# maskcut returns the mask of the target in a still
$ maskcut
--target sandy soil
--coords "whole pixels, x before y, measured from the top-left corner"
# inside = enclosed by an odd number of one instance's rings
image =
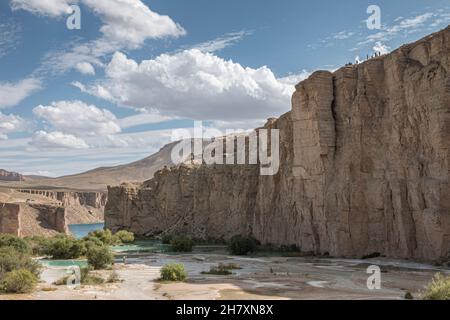
[[[174,256],[160,254],[145,257],[129,258],[126,265],[117,263],[114,267],[122,282],[97,286],[83,286],[77,289],[71,289],[65,286],[56,287],[50,283],[64,275],[65,270],[60,268],[46,268],[42,275],[42,282],[35,293],[26,295],[1,295],[0,299],[93,300],[178,300],[185,299],[189,300],[252,299],[260,300],[269,299],[348,299],[356,300],[375,299],[403,299],[406,292],[410,292],[417,298],[435,274],[439,272],[450,275],[450,270],[422,264],[387,259],[359,260],[302,258],[278,258],[274,257],[254,258],[243,258],[209,254]],[[160,268],[167,263],[184,263],[189,275],[188,281],[181,283],[162,283],[158,281]],[[201,271],[208,271],[211,266],[230,262],[238,264],[242,269],[234,271],[234,275],[226,276],[201,275]],[[366,283],[369,276],[366,272],[369,265],[377,265],[381,267],[382,273],[381,277],[382,285],[381,290],[368,290]],[[102,275],[106,278],[111,271],[102,271]]]

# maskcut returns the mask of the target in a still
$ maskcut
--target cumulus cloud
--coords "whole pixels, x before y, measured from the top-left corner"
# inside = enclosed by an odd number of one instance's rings
[[[43,60],[43,65],[37,70],[37,74],[59,73],[63,73],[74,68],[83,73],[88,74],[92,74],[92,68],[86,65],[87,62],[93,66],[103,67],[102,58],[118,50],[127,49],[136,49],[142,47],[146,40],[167,38],[172,37],[179,37],[186,34],[185,30],[168,16],[159,14],[153,11],[140,0],[80,0],[78,3],[83,4],[98,16],[99,16],[103,23],[100,29],[102,35],[97,39],[87,42],[80,42],[74,43],[67,47],[52,51],[47,54]],[[21,0],[22,2],[27,3],[30,8],[37,8],[33,0]],[[33,12],[37,10],[27,10]]]
[[[73,135],[63,133],[58,131],[52,132],[40,131],[34,133],[31,141],[28,143],[32,146],[40,150],[55,149],[85,149],[89,148],[89,147],[84,140]]]
[[[5,108],[13,107],[21,102],[30,95],[36,91],[41,88],[41,81],[33,78],[28,78],[30,79],[25,79],[16,83],[0,83],[0,109]]]
[[[100,109],[95,106],[86,104],[80,101],[57,101],[59,102],[54,102],[49,106],[40,105],[33,109],[33,113],[38,117],[44,120],[54,130],[79,136],[89,136],[108,135],[117,133],[121,131],[116,118],[111,112],[105,109]]]
[[[16,115],[10,114],[11,115],[6,115],[0,112],[0,140],[4,140],[8,138],[7,134],[11,133],[24,131],[26,128],[26,121],[20,117]]]
[[[280,82],[285,84],[294,86],[301,82],[302,81],[306,80],[311,74],[312,73],[306,70],[302,70],[299,74],[292,74],[290,75],[279,79]]]
[[[11,0],[11,8],[14,10],[25,10],[35,14],[53,17],[58,17],[62,15],[70,14],[72,11],[70,5],[79,2],[76,0]]]
[[[250,119],[263,119],[281,114],[290,109],[290,99],[294,89],[293,84],[276,78],[272,71],[265,66],[258,69],[246,68],[230,60],[225,60],[210,53],[206,53],[196,49],[191,49],[171,55],[165,53],[153,60],[147,60],[140,63],[128,58],[122,53],[115,53],[111,61],[105,70],[106,74],[105,79],[90,86],[85,86],[78,83],[78,87],[87,92],[102,98],[106,97],[116,103],[138,109],[155,110],[163,116],[202,120],[220,120],[224,121]]]
[[[148,39],[158,39],[166,37],[178,37],[184,35],[186,32],[182,27],[173,21],[170,17],[156,13],[139,0],[82,0],[84,4],[90,8],[101,17],[104,23],[100,30],[107,39],[119,43],[126,43],[128,47],[134,48],[139,47]]]
[[[95,75],[95,69],[91,63],[85,62],[80,62],[76,64],[76,69],[81,73],[85,75]]]

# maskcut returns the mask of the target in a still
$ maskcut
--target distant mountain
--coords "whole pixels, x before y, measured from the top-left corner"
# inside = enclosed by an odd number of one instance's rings
[[[0,181],[17,181],[15,182],[23,181],[25,180],[24,176],[18,173],[6,171],[7,170],[0,169]]]
[[[55,189],[71,190],[94,191],[106,191],[108,185],[118,185],[124,182],[129,182],[144,181],[152,178],[155,172],[161,169],[165,166],[172,166],[171,155],[172,148],[176,145],[176,142],[165,146],[158,152],[144,159],[129,164],[112,167],[103,167],[79,174],[56,178],[36,177],[22,177],[22,180],[7,180],[9,183],[3,183],[4,186],[22,188]]]

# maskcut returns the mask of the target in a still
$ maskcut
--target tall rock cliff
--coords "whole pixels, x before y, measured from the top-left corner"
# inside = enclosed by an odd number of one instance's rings
[[[304,251],[336,256],[357,257],[376,252],[392,257],[432,260],[449,256],[450,250],[450,27],[412,44],[404,46],[388,55],[375,58],[358,65],[345,67],[333,73],[320,71],[298,85],[292,100],[292,111],[274,122],[270,122],[266,127],[280,129],[280,172],[274,176],[259,176],[259,167],[249,165],[183,166],[159,171],[153,179],[140,185],[125,185],[109,188],[109,198],[106,208],[106,226],[114,230],[127,229],[143,235],[154,235],[164,232],[186,233],[197,238],[228,238],[237,234],[251,234],[263,242],[278,245],[296,244]]]

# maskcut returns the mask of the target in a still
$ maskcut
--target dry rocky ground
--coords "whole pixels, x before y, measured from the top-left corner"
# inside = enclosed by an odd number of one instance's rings
[[[122,282],[93,286],[84,286],[78,289],[71,289],[64,286],[55,286],[51,284],[65,273],[62,268],[46,268],[42,274],[42,282],[35,293],[24,295],[1,295],[0,299],[55,300],[173,300],[185,299],[192,300],[209,299],[207,300],[236,299],[242,300],[253,299],[261,300],[268,299],[349,299],[353,300],[404,299],[406,292],[410,292],[418,299],[421,292],[437,272],[450,274],[450,270],[406,261],[381,259],[361,260],[265,257],[257,258],[232,257],[224,254],[164,255],[154,255],[128,259],[127,264],[116,264],[114,268]],[[187,282],[163,283],[158,281],[160,267],[167,263],[183,263],[188,271],[188,278]],[[382,284],[381,290],[368,291],[366,283],[369,276],[366,272],[368,265],[380,265],[382,272],[381,278]],[[222,263],[236,263],[243,269],[235,270],[231,276],[202,275],[201,271],[208,271],[210,267]],[[102,271],[105,278],[113,271]]]

